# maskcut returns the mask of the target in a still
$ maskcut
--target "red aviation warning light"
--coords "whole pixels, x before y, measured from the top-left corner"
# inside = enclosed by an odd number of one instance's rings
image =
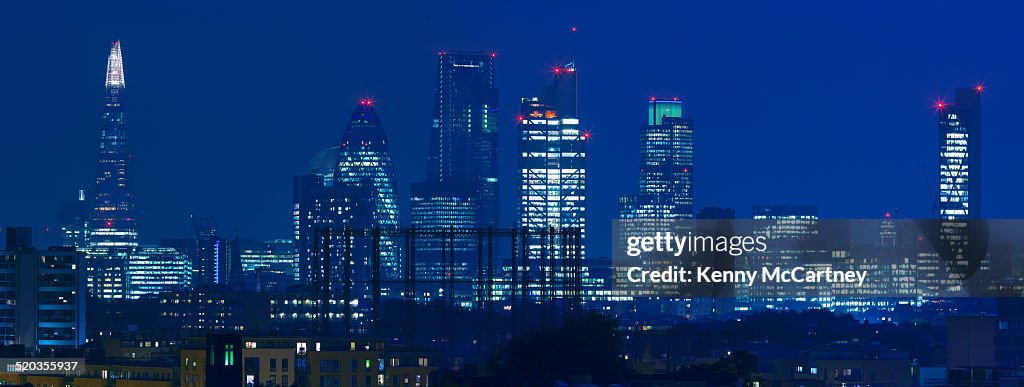
[[[975,86],[975,88],[976,92],[980,93],[983,92],[984,88],[982,84],[979,84]]]
[[[584,132],[582,136],[584,140],[589,140],[591,137],[591,132],[587,131],[585,132]]]

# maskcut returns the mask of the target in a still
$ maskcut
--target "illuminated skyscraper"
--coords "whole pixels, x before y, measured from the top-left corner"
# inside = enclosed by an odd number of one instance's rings
[[[959,292],[965,289],[961,285],[978,270],[988,270],[985,258],[984,247],[988,242],[975,236],[972,244],[971,235],[981,227],[980,222],[968,222],[982,217],[981,192],[981,98],[983,87],[979,85],[973,88],[957,88],[954,103],[938,102],[936,106],[939,114],[939,185],[937,211],[941,221],[938,225],[938,233],[925,232],[926,237],[937,252],[937,259],[926,275],[938,281],[925,281],[930,290]]]
[[[216,224],[216,219],[212,217],[198,217],[190,214],[189,218],[193,228],[193,247],[194,253],[191,257],[192,284],[197,287],[217,284],[218,279],[217,270],[220,265],[220,257],[225,255],[227,247],[219,237]]]
[[[620,219],[670,219],[693,218],[693,131],[692,118],[682,116],[682,104],[678,99],[670,100],[660,100],[652,98],[648,106],[648,120],[641,130],[640,146],[641,154],[639,194],[623,196],[620,200]]]
[[[475,254],[476,239],[468,234],[454,234],[454,240],[442,243],[441,231],[456,230],[463,231],[477,227],[498,226],[497,136],[498,132],[498,94],[494,84],[494,55],[481,52],[440,52],[438,56],[438,76],[435,91],[433,122],[428,152],[427,175],[426,181],[411,184],[410,199],[410,225],[423,232],[417,238],[417,272],[419,278],[436,281],[441,279],[440,261],[443,251],[454,263],[455,280],[467,280],[475,270],[476,262]],[[472,294],[456,288],[457,295]],[[433,289],[425,293],[437,294]]]
[[[939,178],[938,215],[942,220],[979,219],[981,212],[980,194],[981,184],[980,174],[981,164],[981,101],[982,85],[974,88],[957,88],[954,104],[939,102],[936,106],[939,111]]]
[[[113,42],[108,59],[105,87],[106,91],[106,102],[102,111],[102,122],[94,201],[91,217],[89,241],[90,247],[130,248],[137,246],[137,226],[134,212],[135,206],[132,194],[129,188],[128,167],[130,156],[127,142],[125,116],[121,101],[125,88],[125,81],[120,42]]]
[[[480,52],[440,52],[438,58],[438,76],[435,91],[433,123],[428,153],[427,182],[457,185],[456,191],[468,190],[473,194],[477,213],[476,223],[481,226],[496,225],[498,221],[497,166],[498,118],[498,93],[494,83],[494,55]]]
[[[128,172],[130,157],[127,141],[125,114],[122,105],[125,83],[121,47],[119,42],[113,42],[108,58],[105,86],[106,101],[102,111],[102,122],[94,197],[88,230],[88,247],[85,251],[86,257],[87,282],[90,295],[107,299],[124,299],[126,282],[124,275],[131,250],[138,246],[134,199],[129,187],[129,176]]]
[[[388,139],[371,100],[362,100],[353,113],[341,141],[334,184],[344,189],[363,188],[371,195],[370,227],[382,229],[380,252],[382,273],[396,279],[403,268],[399,260],[399,251],[393,234],[399,227],[399,214],[395,174]]]
[[[519,151],[519,166],[521,181],[518,226],[528,229],[529,237],[525,246],[528,259],[533,260],[542,256],[542,249],[545,244],[542,234],[547,231],[573,228],[579,230],[583,236],[581,242],[585,247],[586,213],[586,143],[589,135],[580,129],[577,116],[576,79],[576,69],[573,62],[555,69],[553,83],[542,91],[542,97],[523,98],[518,124],[520,130]],[[554,238],[554,251],[560,251],[558,238]],[[583,246],[580,258],[585,258],[586,250]]]

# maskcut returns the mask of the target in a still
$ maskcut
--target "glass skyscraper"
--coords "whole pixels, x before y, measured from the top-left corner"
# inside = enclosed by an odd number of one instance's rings
[[[446,186],[452,186],[456,193],[467,190],[474,196],[476,211],[476,223],[481,226],[497,225],[498,219],[498,190],[497,157],[498,125],[498,92],[494,83],[494,55],[480,52],[441,52],[438,56],[438,71],[435,92],[433,120],[427,162],[427,182],[442,183]],[[422,194],[420,198],[429,199]]]
[[[981,206],[980,199],[981,137],[981,100],[982,86],[971,88],[957,88],[954,104],[938,103],[940,147],[939,152],[939,187],[937,209],[939,218],[949,220],[972,219],[980,218]]]
[[[988,242],[975,237],[973,245],[970,236],[983,225],[970,220],[981,219],[981,101],[982,85],[971,88],[957,88],[953,104],[937,103],[939,115],[939,187],[936,208],[940,221],[937,235],[926,232],[928,239],[935,248],[937,255],[930,266],[934,269],[929,274],[931,289],[955,292],[968,290],[961,285],[978,270],[987,270],[983,248]]]
[[[463,231],[498,225],[498,181],[497,170],[498,94],[494,84],[494,55],[481,52],[439,52],[437,82],[435,89],[433,121],[428,152],[426,181],[411,184],[410,201],[410,225],[419,230],[416,246],[418,279],[430,281],[441,281],[440,261],[442,252],[453,262],[455,281],[469,280],[476,267],[476,238],[469,234],[452,233],[451,240],[443,243],[442,231]],[[455,291],[457,296],[473,294],[471,290],[459,285]],[[431,289],[416,297],[425,299],[425,294],[439,295]]]
[[[113,42],[108,57],[105,85],[106,101],[102,111],[102,122],[94,197],[88,230],[88,247],[86,251],[89,293],[94,296],[109,299],[119,299],[125,296],[125,282],[124,274],[130,251],[138,246],[134,199],[129,188],[129,176],[128,172],[130,155],[127,142],[127,131],[122,101],[125,88],[125,80],[120,42]]]
[[[577,112],[576,69],[572,62],[555,69],[553,83],[542,91],[542,97],[522,98],[521,113],[517,121],[520,130],[519,151],[520,193],[518,226],[526,229],[529,236],[525,246],[528,259],[532,262],[540,258],[547,242],[541,234],[550,230],[577,229],[582,233],[580,258],[586,258],[585,235],[587,217],[586,196],[587,171],[586,166],[586,143],[589,135],[581,130]],[[555,238],[553,251],[560,251],[560,241]]]
[[[106,102],[102,111],[102,125],[100,139],[94,202],[91,216],[89,242],[90,247],[103,247],[128,248],[137,246],[137,229],[134,211],[135,205],[129,186],[128,172],[129,154],[125,116],[121,101],[125,90],[125,81],[120,42],[113,42],[108,59],[105,85],[106,93]]]
[[[374,108],[372,100],[362,100],[353,112],[341,142],[335,175],[335,185],[344,188],[361,188],[369,192],[371,228],[380,228],[382,233],[380,243],[381,265],[382,272],[394,279],[398,277],[402,270],[397,243],[394,235],[399,226],[399,213],[395,173],[389,143],[383,126]]]
[[[642,128],[640,137],[641,156],[639,187],[638,194],[623,196],[620,200],[620,219],[680,219],[693,218],[693,166],[694,160],[693,129],[692,118],[683,116],[682,103],[678,99],[662,100],[652,98],[648,106],[648,120]]]
[[[366,228],[371,226],[373,202],[370,198],[370,191],[361,187],[345,187],[327,183],[323,176],[314,174],[293,177],[293,219],[295,254],[299,283],[317,287],[317,279],[327,269],[331,270],[329,281],[318,286],[326,286],[329,294],[338,295],[340,287],[331,286],[342,281],[342,269],[343,243],[340,237],[343,227]],[[337,231],[336,237],[332,239],[330,249],[334,258],[326,269],[318,257],[316,238],[316,229],[330,227]]]
[[[346,295],[344,279],[349,278],[356,283],[352,287],[352,304],[356,309],[351,317],[357,325],[364,323],[361,317],[366,315],[375,290],[371,288],[373,252],[371,230],[380,229],[379,252],[381,274],[384,280],[396,280],[403,269],[396,239],[399,224],[399,215],[394,168],[388,139],[371,100],[362,100],[352,114],[339,145],[317,153],[310,162],[309,174],[293,177],[293,223],[298,279],[319,305],[332,305]],[[344,239],[346,226],[353,230],[351,246]],[[328,228],[332,230],[329,241],[325,241],[320,232]],[[351,247],[350,265],[346,265],[346,244]],[[342,318],[347,316],[330,314],[329,318]],[[385,285],[382,294],[390,293]],[[330,255],[321,254],[326,250]]]

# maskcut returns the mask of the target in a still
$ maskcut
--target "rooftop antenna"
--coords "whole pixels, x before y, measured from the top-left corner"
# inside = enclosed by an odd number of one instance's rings
[[[571,43],[570,62],[572,67],[574,80],[574,103],[575,107],[574,118],[579,118],[580,107],[579,104],[579,85],[578,72],[576,72],[575,58],[576,46],[576,37],[577,27],[573,25],[570,29],[571,34]]]

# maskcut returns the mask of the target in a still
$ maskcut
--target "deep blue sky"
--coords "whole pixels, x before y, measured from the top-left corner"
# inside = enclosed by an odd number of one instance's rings
[[[501,92],[504,221],[512,221],[515,198],[515,117],[519,97],[533,95],[549,80],[549,69],[570,53],[569,26],[578,25],[577,51],[583,124],[594,133],[590,149],[591,250],[604,255],[617,196],[636,189],[638,132],[649,96],[679,96],[696,121],[696,205],[734,207],[743,218],[755,203],[817,203],[825,217],[875,217],[886,208],[900,208],[905,217],[927,217],[934,185],[937,139],[933,99],[952,96],[954,88],[984,82],[984,196],[987,217],[1024,217],[1021,201],[1022,120],[1012,118],[1024,103],[1021,6],[946,2],[807,2],[799,4],[714,2],[607,3],[560,1],[498,5],[475,1],[376,5],[374,1],[215,5],[158,1],[99,3],[4,2],[0,7],[0,73],[5,75],[0,94],[0,225],[53,225],[59,205],[94,178],[105,59],[111,40],[121,39],[125,56],[129,131],[134,160],[132,175],[143,241],[189,234],[186,213],[216,216],[225,234],[256,238],[287,237],[290,231],[291,176],[305,172],[310,155],[341,140],[345,120],[361,97],[373,96],[391,139],[403,198],[410,182],[423,178],[437,50],[485,50],[497,52],[497,82]]]

